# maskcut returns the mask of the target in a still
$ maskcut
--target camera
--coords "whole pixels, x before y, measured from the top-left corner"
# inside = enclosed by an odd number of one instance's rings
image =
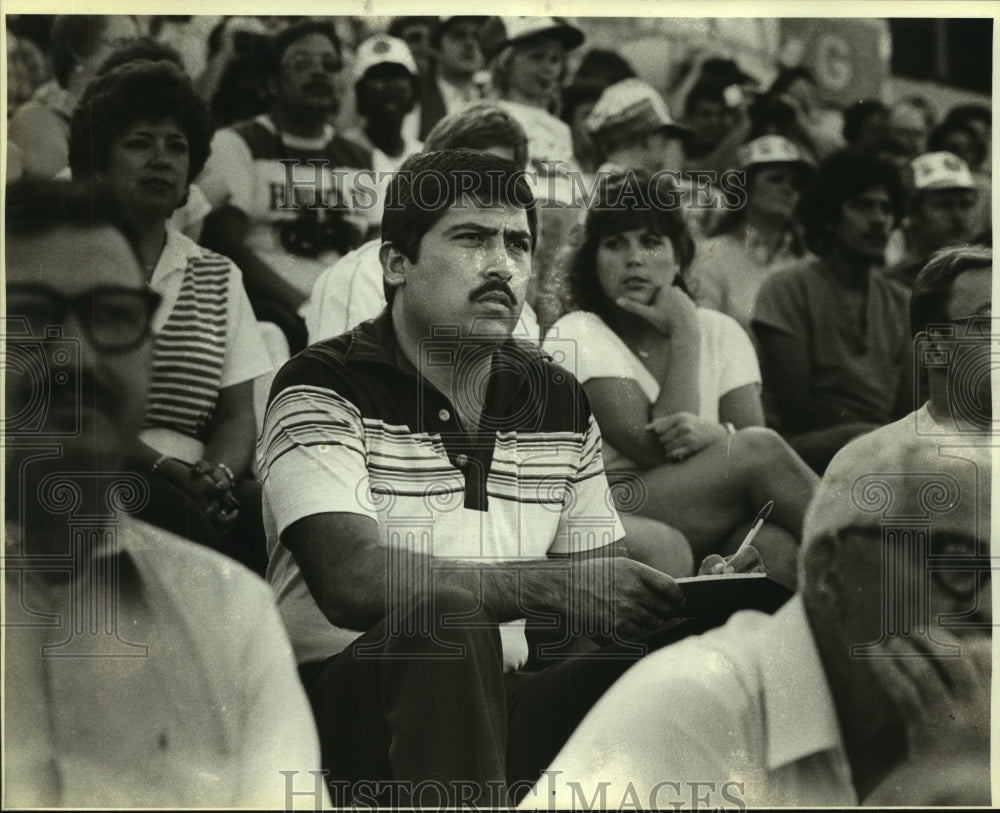
[[[81,400],[80,348],[77,340],[63,337],[61,326],[46,327],[44,337],[32,336],[27,320],[17,315],[0,319],[4,347],[0,362],[6,375],[5,408],[0,423],[0,430],[5,439],[19,438],[74,437],[80,435],[82,420],[80,408]],[[60,404],[60,421],[55,423],[48,419],[53,404]]]
[[[361,244],[363,237],[361,230],[353,223],[346,219],[344,210],[336,209],[328,209],[320,210],[309,208],[302,208],[295,219],[281,221],[276,224],[281,245],[286,252],[298,256],[317,258],[325,251],[334,250],[343,255],[357,247]]]
[[[1000,345],[992,337],[998,336],[988,316],[975,322],[964,324],[949,323],[931,326],[916,340],[914,358],[916,369],[914,379],[919,388],[921,370],[943,369],[947,371],[946,388],[949,407],[958,433],[981,433],[983,425],[993,425],[992,404],[992,377],[995,370],[1000,372]],[[916,402],[923,401],[918,392]]]

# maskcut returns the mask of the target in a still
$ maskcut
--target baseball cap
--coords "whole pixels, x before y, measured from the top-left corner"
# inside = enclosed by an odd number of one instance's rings
[[[504,47],[545,35],[557,37],[567,50],[573,50],[584,42],[584,33],[560,18],[552,17],[531,17],[525,16],[505,17],[495,16],[489,18],[480,31],[480,42],[484,57],[488,61],[494,58]]]
[[[662,129],[679,136],[689,133],[691,129],[673,120],[667,105],[656,90],[641,80],[629,77],[605,89],[585,121],[585,127],[592,136],[603,141],[620,141],[631,136],[639,136]]]
[[[782,163],[794,164],[803,169],[815,170],[814,166],[810,160],[806,158],[794,142],[780,135],[772,134],[762,136],[749,142],[741,147],[739,153],[741,165],[744,169],[753,165],[761,164]]]
[[[950,152],[942,151],[924,154],[912,160],[910,164],[914,189],[918,191],[940,189],[975,189],[976,187],[967,164],[959,157]]]
[[[371,68],[381,64],[396,64],[402,66],[412,75],[417,75],[417,67],[407,44],[401,39],[384,34],[377,34],[363,41],[358,47],[355,56],[353,66],[353,77],[355,82],[360,81]]]

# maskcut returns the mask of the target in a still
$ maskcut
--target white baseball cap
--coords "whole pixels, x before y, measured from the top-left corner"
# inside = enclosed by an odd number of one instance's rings
[[[381,64],[396,64],[402,66],[412,75],[417,76],[417,67],[408,45],[401,39],[385,34],[379,33],[365,40],[358,46],[353,63],[353,75],[355,83],[360,81],[371,68]]]
[[[495,16],[489,18],[480,31],[480,43],[485,58],[490,61],[506,46],[544,35],[552,35],[561,41],[567,51],[574,49],[583,43],[584,35],[582,31],[559,18],[551,17],[509,16]]]
[[[910,165],[914,189],[918,191],[941,189],[976,189],[975,184],[968,166],[962,159],[950,152],[941,151],[921,155],[911,161]]]
[[[743,168],[758,164],[783,163],[797,164],[806,167],[813,168],[812,164],[803,154],[794,142],[780,135],[772,134],[759,137],[742,146],[739,153],[741,164]]]
[[[599,141],[620,141],[631,136],[637,136],[660,130],[664,130],[679,136],[689,133],[691,129],[674,120],[667,105],[660,94],[652,87],[638,78],[627,78],[605,89],[584,122],[586,130]]]

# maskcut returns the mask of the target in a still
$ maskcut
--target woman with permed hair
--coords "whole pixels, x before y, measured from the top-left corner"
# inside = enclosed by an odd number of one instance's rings
[[[69,158],[73,176],[109,186],[119,204],[122,221],[136,236],[137,249],[149,283],[164,299],[152,325],[156,335],[145,430],[129,464],[148,479],[152,498],[139,515],[151,523],[230,554],[259,571],[265,566],[259,486],[249,473],[256,432],[253,408],[253,380],[271,370],[268,356],[236,266],[227,258],[206,250],[169,226],[168,219],[186,200],[192,179],[200,172],[209,154],[213,123],[205,105],[182,70],[170,61],[139,60],[117,66],[94,80],[75,109],[71,122]]]
[[[818,479],[777,434],[764,428],[757,363],[749,337],[730,316],[695,306],[682,277],[694,257],[694,244],[670,188],[639,172],[611,178],[587,213],[584,238],[569,271],[569,286],[579,309],[560,318],[545,337],[544,348],[560,358],[582,383],[603,436],[604,463],[611,483],[632,481],[636,513],[676,528],[687,537],[697,562],[711,553],[726,555],[736,550],[754,514],[771,499],[775,500],[769,523],[756,542],[766,566],[781,580],[794,582],[796,548],[804,514]]]

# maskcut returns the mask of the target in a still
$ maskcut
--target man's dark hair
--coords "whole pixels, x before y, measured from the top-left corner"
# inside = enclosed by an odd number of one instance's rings
[[[644,172],[635,170],[610,177],[600,185],[596,199],[586,214],[583,239],[570,264],[567,280],[571,300],[577,308],[595,313],[614,329],[612,311],[598,280],[597,261],[598,246],[603,238],[632,230],[645,229],[669,239],[678,263],[680,275],[675,284],[691,297],[682,275],[691,267],[695,254],[695,245],[683,213],[677,205],[669,176],[651,176]]]
[[[873,189],[882,189],[889,195],[894,220],[898,222],[904,214],[905,193],[899,170],[889,162],[870,155],[847,150],[842,150],[830,156],[821,164],[817,180],[800,201],[800,217],[805,228],[807,245],[818,256],[826,256],[832,248],[832,232],[840,221],[844,203]]]
[[[106,185],[75,180],[69,181],[22,179],[7,187],[5,217],[7,239],[36,237],[60,227],[92,230],[104,226],[114,227],[124,235],[139,262],[136,235],[131,226],[120,217],[119,207],[112,190]]]
[[[537,235],[537,212],[532,192],[525,175],[525,168],[490,154],[467,149],[451,149],[443,151],[422,153],[411,156],[390,179],[382,222],[382,240],[389,243],[412,262],[418,261],[420,244],[424,236],[446,213],[462,194],[468,194],[473,201],[488,206],[504,204],[526,209],[532,252],[535,247]],[[395,287],[384,285],[387,303],[391,304],[395,293]]]
[[[304,19],[282,29],[271,37],[266,59],[267,69],[270,76],[277,77],[280,73],[282,60],[287,49],[302,38],[311,34],[319,34],[325,36],[333,45],[339,56],[343,55],[342,45],[333,25],[321,19]]]
[[[852,144],[858,139],[867,123],[873,116],[878,115],[888,116],[889,110],[881,101],[868,99],[856,102],[847,107],[844,111],[842,132],[845,142]]]
[[[475,23],[480,26],[489,18],[485,16],[475,15],[459,15],[451,17],[447,21],[436,23],[430,34],[430,43],[433,48],[440,49],[442,40],[446,31],[454,25],[461,22],[470,21]],[[412,24],[413,19],[423,23],[424,18],[404,17],[397,19],[405,21],[412,21],[406,24]],[[395,30],[401,32],[405,27],[405,25],[396,25]],[[393,33],[393,28],[390,28],[389,33],[393,36],[399,37],[400,33]]]
[[[91,42],[100,37],[109,21],[107,15],[57,15],[53,21],[49,41],[51,59],[56,80],[61,87],[66,88],[73,70],[79,63],[87,57]]]
[[[975,157],[969,169],[978,168],[987,157],[987,146],[983,141],[980,135],[968,122],[959,119],[953,120],[947,119],[934,128],[928,138],[928,151],[932,152],[941,151],[950,151],[947,145],[947,137],[952,133],[961,133],[967,136],[974,147]]]
[[[964,123],[975,122],[979,122],[988,128],[992,128],[992,115],[989,107],[981,104],[966,104],[956,106],[950,109],[945,117],[945,122],[952,122],[959,121]]]
[[[514,163],[522,167],[528,164],[528,141],[526,133],[516,119],[495,103],[478,102],[462,108],[460,112],[444,117],[431,129],[424,141],[424,151],[429,152],[462,148],[483,151],[493,147],[512,148]]]
[[[967,271],[984,268],[992,269],[992,248],[975,245],[960,245],[944,248],[935,253],[915,278],[910,300],[910,330],[914,337],[926,330],[929,325],[949,323],[948,309],[950,304],[952,286],[956,278]]]
[[[90,85],[73,112],[70,123],[69,164],[75,178],[86,179],[106,169],[113,140],[136,121],[160,122],[169,119],[175,121],[187,137],[189,156],[188,183],[192,181],[203,168],[209,154],[214,123],[206,105],[183,70],[172,62],[140,60],[123,64],[97,77]]]
[[[97,75],[102,75],[123,64],[141,60],[154,61],[167,61],[173,63],[182,69],[184,68],[182,57],[176,49],[164,43],[159,42],[149,37],[141,37],[117,49],[108,56],[97,69]]]

